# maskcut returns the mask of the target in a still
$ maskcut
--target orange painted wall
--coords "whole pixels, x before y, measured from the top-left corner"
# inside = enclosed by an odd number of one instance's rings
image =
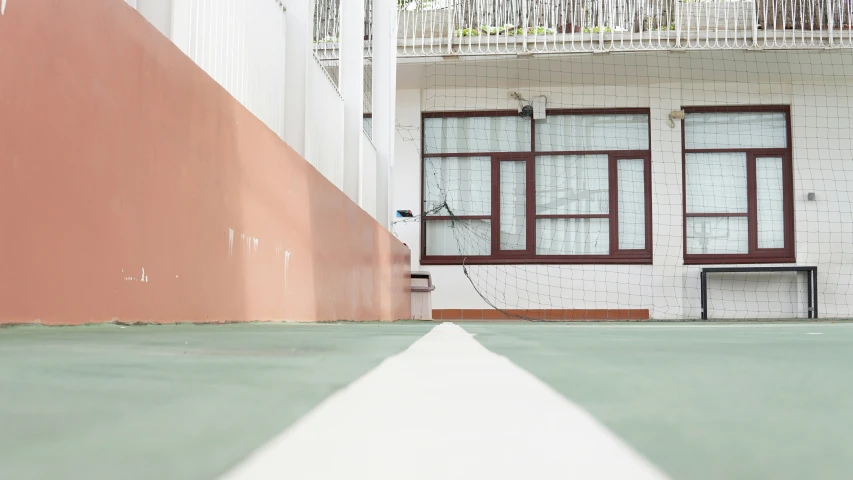
[[[122,0],[50,1],[9,1],[0,26],[0,323],[77,324],[115,320],[137,322],[282,320],[389,320],[409,317],[409,250],[261,123]]]

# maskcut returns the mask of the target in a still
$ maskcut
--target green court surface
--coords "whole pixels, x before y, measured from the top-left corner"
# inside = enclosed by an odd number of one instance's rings
[[[0,327],[0,479],[88,479],[211,479],[219,477],[328,397],[425,335],[435,323],[399,323],[395,324],[278,324],[145,326],[31,327]],[[515,363],[584,409],[673,479],[850,479],[853,458],[853,323],[775,324],[620,324],[462,323],[480,344]],[[518,438],[519,443],[537,442],[535,438]]]
[[[486,348],[505,356],[589,412],[674,479],[840,479],[853,477],[853,324],[795,324],[553,325],[463,325]]]
[[[402,351],[431,328],[429,324],[361,325],[347,324],[305,325],[250,324],[238,325],[120,327],[115,325],[53,328],[39,327],[0,327],[0,479],[215,479],[328,396],[379,364],[386,357]]]

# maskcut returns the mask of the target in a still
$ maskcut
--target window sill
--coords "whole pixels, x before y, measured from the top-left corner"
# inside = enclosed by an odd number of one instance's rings
[[[652,265],[652,255],[608,257],[586,256],[566,257],[562,256],[523,258],[502,258],[470,256],[466,257],[420,257],[420,265],[540,265],[602,265],[606,264],[625,265]]]

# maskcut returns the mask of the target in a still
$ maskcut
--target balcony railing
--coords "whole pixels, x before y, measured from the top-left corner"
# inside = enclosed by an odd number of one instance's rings
[[[618,51],[748,49],[798,49],[853,48],[853,0],[398,0],[398,38],[399,56],[413,57],[422,56],[564,53]]]
[[[341,0],[315,0],[313,21],[312,25],[313,33],[313,44],[314,54],[317,60],[326,71],[333,83],[337,86],[339,81],[338,76],[338,50],[340,45],[341,11]],[[373,55],[373,0],[364,0],[364,59],[369,64]]]

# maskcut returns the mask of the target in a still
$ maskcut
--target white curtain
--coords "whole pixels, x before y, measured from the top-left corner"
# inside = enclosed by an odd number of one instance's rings
[[[609,239],[609,218],[594,218],[590,219],[536,219],[536,253],[540,255],[608,255],[610,250]]]
[[[782,166],[782,158],[776,157],[772,158],[760,157],[756,158],[757,210],[758,248],[784,248],[784,212]]]
[[[491,225],[489,220],[426,220],[426,255],[444,255],[448,256],[461,255],[489,255],[491,251]]]
[[[747,184],[746,153],[691,153],[686,155],[685,169],[686,177],[686,199],[687,213],[747,213]]]
[[[769,148],[787,148],[787,133],[786,114],[779,112],[767,112],[765,113],[690,113],[686,115],[685,124],[685,141],[687,149]]]
[[[531,120],[518,117],[451,117],[449,118],[427,118],[424,122],[424,145],[426,154],[440,153],[514,152],[531,152]]]
[[[526,163],[521,161],[501,161],[500,167],[500,250],[523,250],[527,249],[526,240]]]
[[[617,163],[618,207],[618,222],[619,250],[645,249],[645,198],[644,159],[619,159]]]
[[[686,213],[748,213],[746,157],[746,153],[699,153],[686,155]],[[725,254],[748,253],[748,217],[687,217],[687,254]]]
[[[536,212],[541,215],[548,214],[605,214],[609,212],[608,155],[568,156],[539,156],[535,158]]]
[[[425,158],[424,180],[425,203],[424,208],[427,215],[455,216],[476,215],[489,215],[491,211],[491,157],[449,157],[447,158]],[[446,203],[446,207],[438,208]]]
[[[541,152],[550,151],[628,150],[649,150],[649,118],[647,114],[617,115],[610,115],[550,115],[544,120],[536,121],[536,150]]]
[[[748,254],[748,217],[740,217],[687,217],[687,254]]]

